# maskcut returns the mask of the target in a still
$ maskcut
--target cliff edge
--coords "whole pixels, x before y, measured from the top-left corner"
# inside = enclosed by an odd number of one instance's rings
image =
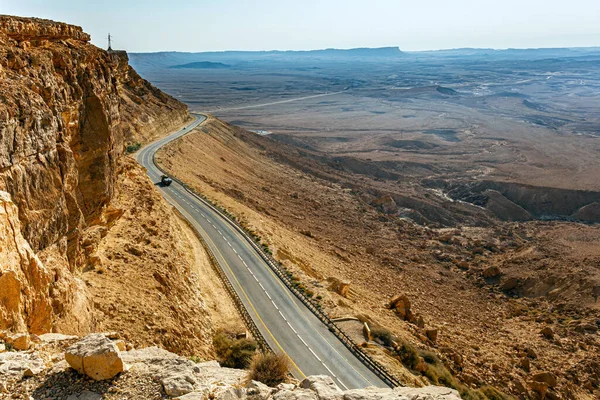
[[[140,332],[138,344],[162,344],[173,351],[184,348],[201,354],[210,337],[210,326],[204,319],[203,302],[190,277],[191,267],[180,228],[170,209],[146,178],[142,168],[124,153],[128,144],[145,142],[176,129],[189,119],[187,107],[141,78],[130,66],[125,52],[108,52],[89,44],[90,36],[79,27],[43,19],[0,16],[0,202],[2,219],[0,277],[0,329],[29,333],[61,332],[85,335],[99,325]],[[170,333],[170,320],[195,319],[195,328]],[[154,308],[141,306],[145,301],[164,311],[152,314],[153,323],[139,315]],[[157,298],[156,286],[169,285],[170,294]],[[154,323],[164,327],[158,340],[155,330],[143,328]],[[127,301],[134,285],[136,302]],[[154,252],[144,250],[152,244]],[[107,306],[106,298],[116,303]]]

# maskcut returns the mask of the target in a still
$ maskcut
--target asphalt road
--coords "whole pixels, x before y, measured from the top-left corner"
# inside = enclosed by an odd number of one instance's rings
[[[208,244],[261,333],[274,351],[286,354],[290,360],[292,374],[299,379],[311,375],[324,374],[332,376],[341,389],[361,388],[370,386],[387,387],[385,383],[350,352],[309,309],[304,306],[273,272],[246,239],[227,221],[200,199],[190,193],[175,181],[169,187],[157,185],[163,196],[186,217]],[[147,170],[148,175],[154,183],[159,183],[162,172],[153,164],[153,155],[161,146],[188,133],[204,121],[205,117],[197,115],[197,119],[181,130],[146,146],[137,153],[136,158]]]

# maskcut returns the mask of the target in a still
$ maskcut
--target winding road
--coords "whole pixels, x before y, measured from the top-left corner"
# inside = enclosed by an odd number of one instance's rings
[[[385,383],[359,360],[354,355],[283,283],[273,272],[250,244],[247,238],[241,235],[230,222],[223,218],[208,204],[175,181],[170,186],[164,187],[157,185],[165,199],[181,212],[206,242],[253,320],[265,339],[273,350],[287,355],[290,360],[292,374],[300,380],[306,376],[323,374],[331,376],[341,389],[365,388],[369,386],[388,387]],[[153,162],[153,156],[160,147],[190,132],[204,121],[206,117],[194,114],[195,120],[184,128],[150,144],[141,149],[136,155],[138,162],[147,169],[147,174],[154,183],[158,183],[162,174]]]

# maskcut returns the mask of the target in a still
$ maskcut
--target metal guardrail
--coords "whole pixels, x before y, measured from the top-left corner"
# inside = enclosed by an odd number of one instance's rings
[[[180,185],[189,193],[205,204],[225,220],[241,234],[286,286],[321,322],[325,324],[332,333],[366,366],[388,385],[392,387],[405,386],[392,375],[379,363],[366,354],[355,341],[351,338],[340,328],[310,299],[297,289],[282,268],[281,264],[274,259],[268,254],[252,239],[243,226],[236,221],[230,218],[201,194],[195,192],[195,190],[177,178],[171,175],[156,162],[154,152],[153,157],[153,163],[162,173],[169,176]],[[264,342],[268,349],[271,350],[251,318],[241,303],[242,312],[240,311],[247,325],[253,329],[256,329],[259,336],[254,336]],[[229,291],[233,291],[234,302],[242,302],[219,265],[217,271]],[[202,241],[211,258],[216,262],[213,254],[206,244]]]
[[[203,238],[197,233],[202,244],[209,257],[211,265],[224,285],[230,297],[234,303],[245,324],[261,349],[266,352],[272,352],[272,349],[266,341],[244,306],[239,296],[215,257],[213,252]]]

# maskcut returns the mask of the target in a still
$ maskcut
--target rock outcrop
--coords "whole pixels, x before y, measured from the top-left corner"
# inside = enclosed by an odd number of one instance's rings
[[[284,383],[272,388],[260,382],[249,380],[247,370],[223,368],[215,361],[195,362],[157,347],[118,352],[119,360],[129,367],[119,375],[102,381],[94,379],[82,379],[82,373],[90,375],[88,360],[91,354],[102,354],[110,346],[110,352],[115,352],[111,339],[121,335],[95,333],[66,348],[73,339],[67,336],[46,337],[52,341],[41,340],[34,351],[0,353],[0,383],[6,382],[4,388],[0,385],[0,398],[3,391],[16,395],[32,394],[34,398],[60,398],[75,399],[88,398],[99,399],[106,395],[110,398],[159,398],[233,400],[460,400],[458,392],[447,387],[429,386],[420,388],[400,387],[394,389],[373,387],[364,389],[342,390],[331,377],[326,375],[308,376],[298,384]],[[108,358],[98,358],[93,362],[94,368],[108,368],[113,361]],[[74,354],[79,360],[72,361]]]
[[[3,223],[1,227],[0,251],[7,254],[0,266],[0,328],[41,333],[53,330],[85,333],[93,329],[92,307],[86,287],[76,274],[89,263],[92,257],[89,239],[91,230],[106,235],[106,229],[120,215],[107,206],[116,194],[120,160],[128,143],[143,141],[181,125],[188,117],[186,106],[160,91],[139,77],[127,63],[125,52],[107,52],[88,43],[91,38],[79,27],[41,19],[0,16],[0,186]]]
[[[112,378],[119,373],[124,371],[124,364],[121,358],[118,346],[103,334],[91,334],[66,349],[65,354],[65,359],[69,365],[80,373],[84,374],[96,380],[104,380]]]

